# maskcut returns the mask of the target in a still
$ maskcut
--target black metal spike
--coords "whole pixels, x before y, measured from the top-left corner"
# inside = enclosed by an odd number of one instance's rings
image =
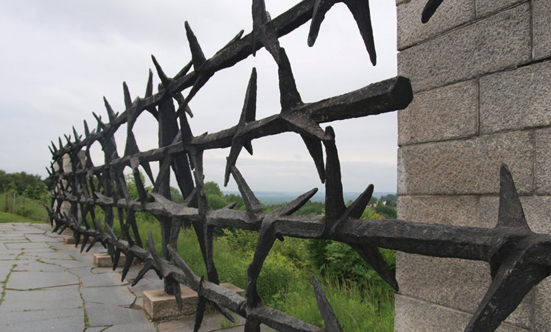
[[[139,272],[135,279],[134,279],[132,283],[132,287],[133,287],[144,277],[147,272],[153,268],[153,261],[151,260],[147,260],[144,264],[144,266]]]
[[[280,96],[280,102],[282,110],[282,113],[291,110],[299,105],[303,104],[300,94],[298,91],[294,77],[289,59],[286,53],[284,48],[278,47],[279,60],[277,61],[278,65],[279,86]]]
[[[102,122],[101,117],[102,116],[99,116],[93,112],[92,113],[98,124],[97,125],[97,130],[98,132],[104,129],[105,128],[105,124]]]
[[[155,179],[149,163],[148,161],[141,161],[140,164],[144,170],[149,179],[152,183],[156,180]]]
[[[176,114],[179,116],[185,111],[187,111],[186,107],[199,90],[204,86],[213,74],[211,71],[206,68],[204,68],[207,61],[195,35],[186,20],[185,25],[186,33],[190,47],[190,50],[192,54],[192,60],[193,64],[197,77],[188,95],[184,101],[180,106]]]
[[[427,23],[434,14],[443,1],[444,0],[428,0],[423,10],[421,19],[422,23]]]
[[[314,45],[319,33],[320,28],[326,14],[336,2],[335,0],[316,0],[314,7],[313,14],[310,25],[308,37],[307,45],[311,47]]]
[[[109,122],[113,122],[116,118],[117,115],[116,114],[111,106],[105,96],[103,98],[105,107],[107,111]],[[96,118],[97,120],[97,117]],[[99,120],[98,121],[99,123]]]
[[[233,202],[223,207],[222,209],[234,209],[237,204],[236,202]]]
[[[90,243],[90,244],[86,250],[86,252],[89,252],[91,249],[100,239],[99,235],[95,235],[97,236],[94,236],[91,242]]]
[[[192,119],[194,115],[192,111],[186,101],[185,99],[179,106],[176,112],[177,117],[181,117],[181,116],[184,112],[188,114]]]
[[[352,13],[363,40],[366,48],[370,57],[371,63],[375,66],[377,63],[377,57],[375,48],[373,32],[370,14],[369,1],[363,0],[345,0],[344,2]]]
[[[239,136],[244,134],[243,129],[247,122],[255,121],[256,117],[257,84],[257,75],[256,68],[253,68],[251,74],[247,88],[241,115],[238,124],[238,128],[233,138],[230,153],[227,159],[224,181],[224,186],[227,186],[229,180],[230,170],[232,166],[235,166],[237,159],[243,146],[245,146],[249,153],[252,155],[252,145],[250,141],[242,141]]]
[[[238,188],[242,196],[245,205],[248,212],[250,216],[256,216],[263,212],[262,208],[260,203],[254,194],[237,168],[234,165],[231,169],[231,173],[238,186]]]
[[[124,282],[124,280],[131,267],[134,260],[134,255],[132,254],[128,251],[126,254],[126,258],[124,266],[122,272],[121,278],[121,282]]]
[[[56,146],[53,142],[54,141],[51,141],[51,145],[55,153],[56,152],[58,151],[58,150]]]
[[[189,103],[197,93],[208,81],[212,75],[211,73],[199,73],[196,80],[184,102],[179,108],[177,112],[177,116],[179,116],[185,111],[189,113],[192,112],[185,107],[187,107]]]
[[[520,200],[511,174],[508,168],[505,164],[502,164],[500,171],[500,184],[499,205],[498,222],[496,228],[515,228],[522,230],[531,231],[526,220]]]
[[[218,52],[215,54],[217,54],[221,53],[224,49],[232,45],[236,42],[240,40],[244,33],[244,30],[240,30],[223,48]]]
[[[204,276],[201,276],[201,280],[200,280],[197,292],[198,296],[194,326],[194,332],[198,332],[202,324],[202,323],[207,302],[206,298],[201,295],[202,293],[203,284],[204,280]]]
[[[384,259],[378,248],[372,246],[366,245],[350,245],[366,262],[374,270],[379,274],[379,276],[397,292],[399,291],[399,286],[395,276],[394,272]]]
[[[339,225],[344,221],[349,218],[360,219],[368,204],[372,196],[374,189],[374,185],[370,184],[351,205],[347,208],[343,214],[335,224],[331,228],[330,232],[333,233],[337,230]]]
[[[193,64],[193,61],[191,61],[183,67],[181,71],[176,74],[173,79],[175,80],[185,76],[189,71],[191,68]]]
[[[239,139],[234,138],[230,152],[229,156],[227,158],[226,162],[226,166],[224,180],[224,186],[227,186],[229,180],[232,166],[233,167],[235,167],[236,162],[241,150],[243,145],[242,144]]]
[[[147,84],[146,86],[145,97],[147,98],[153,95],[153,73],[150,68],[150,70],[149,71]]]
[[[325,295],[321,286],[318,281],[313,274],[311,280],[313,285],[314,291],[319,309],[325,324],[325,331],[336,332],[343,332],[342,328],[330,304]]]
[[[256,121],[256,113],[257,91],[257,73],[256,68],[253,68],[250,77],[247,88],[244,102],[241,115],[239,122],[240,124],[244,124],[248,122]]]
[[[271,212],[270,215],[277,216],[286,216],[292,214],[298,210],[305,204],[316,194],[318,190],[317,188],[313,188],[313,189],[301,195],[292,201]]]
[[[64,136],[66,140],[68,145],[71,145],[71,135],[68,135],[64,134]]]
[[[343,197],[343,191],[341,179],[340,165],[334,139],[329,141],[324,141],[325,148],[327,156],[326,167],[326,200],[325,198],[326,221],[328,229],[329,230],[344,212],[346,208]],[[326,133],[331,137],[336,137],[332,127],[328,126],[326,129]]]
[[[57,233],[57,231],[61,228],[63,224],[57,221],[56,220],[56,225],[52,231],[52,233]]]
[[[77,143],[80,142],[80,134],[79,136],[74,126],[72,126],[72,128],[75,140]]]
[[[370,15],[369,2],[366,0],[316,0],[315,4],[308,37],[308,45],[313,46],[317,38],[321,24],[325,18],[325,14],[330,10],[335,3],[340,2],[344,2],[352,14],[356,22],[373,65],[376,65],[376,54],[374,44],[373,34]]]
[[[90,135],[90,131],[86,120],[83,120],[84,128],[85,136],[87,139]]]
[[[51,147],[49,146],[48,145],[49,150],[53,156],[54,154],[55,156],[55,153]],[[50,173],[47,167],[46,169],[48,170],[48,173]]]
[[[191,54],[192,52],[193,65],[196,71],[198,71],[206,61],[205,56],[198,42],[197,38],[193,32],[188,22],[186,20],[185,25],[186,33],[188,40],[190,48]]]
[[[77,248],[79,244],[81,239],[81,235],[79,231],[74,231],[75,243],[75,248]]]
[[[521,250],[513,251],[511,255],[502,259],[502,263],[488,290],[474,314],[465,331],[465,332],[486,331],[495,331],[499,326],[517,307],[528,292],[541,281],[551,274],[551,268],[534,263],[530,260],[538,257],[548,257],[551,249],[548,243],[531,243],[527,241],[525,249]]]
[[[131,129],[129,129],[127,133],[127,137],[125,149],[124,156],[132,156],[140,152],[139,148],[136,141],[135,137]],[[140,165],[137,163],[133,165],[132,166],[133,169]]]
[[[257,45],[260,31],[259,31],[262,26],[268,22],[268,16],[266,11],[265,0],[253,0],[252,7],[253,28],[252,33],[253,38],[252,45],[252,55],[255,56],[256,54]]]
[[[67,224],[63,224],[62,223],[61,228],[58,233],[58,234],[62,234],[68,227],[68,225]]]
[[[127,109],[131,108],[132,104],[132,101],[130,92],[128,86],[126,82],[123,82],[123,84],[124,100],[126,109]]]
[[[83,236],[82,244],[80,252],[82,253],[89,239],[90,235],[88,233],[84,233]]]
[[[178,309],[180,314],[182,314],[183,307],[181,290],[180,285],[177,281],[172,278],[167,277],[167,279],[171,280],[170,282],[175,286],[171,288],[174,290],[175,301],[176,299]]]
[[[171,79],[165,74],[162,68],[158,62],[154,55],[151,55],[152,60],[156,69],[158,75],[164,87],[164,88],[168,89],[170,84]]]
[[[58,143],[61,151],[62,148],[63,150],[63,145],[64,147],[61,137],[58,137]]]
[[[113,261],[112,264],[114,265],[112,266],[113,272],[118,266],[118,265],[122,251],[117,247],[115,250]]]

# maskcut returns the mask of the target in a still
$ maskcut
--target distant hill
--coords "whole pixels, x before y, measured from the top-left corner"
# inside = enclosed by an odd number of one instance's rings
[[[264,191],[255,191],[256,197],[264,204],[268,205],[285,203],[291,201],[304,193],[301,192],[286,192]],[[354,201],[361,193],[350,192],[346,192],[343,194],[345,203],[349,201]],[[324,202],[325,198],[325,192],[318,191],[311,200],[315,202]],[[377,198],[387,195],[392,194],[397,194],[394,192],[374,192],[373,196]],[[239,191],[224,191],[224,194],[233,194],[240,195]]]

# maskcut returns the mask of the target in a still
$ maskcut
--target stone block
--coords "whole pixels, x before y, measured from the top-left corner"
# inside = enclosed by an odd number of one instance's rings
[[[526,219],[532,231],[538,233],[551,234],[551,197],[541,196],[532,196],[528,197],[520,197]],[[482,223],[495,227],[497,223],[499,202],[499,197],[494,197],[482,196],[480,199],[480,218]]]
[[[190,316],[195,314],[197,303],[197,293],[190,288],[182,286],[181,289],[182,309],[181,313],[178,309],[177,303],[174,296],[165,294],[163,290],[149,290],[143,292],[143,308],[149,318],[153,321],[155,321],[183,316]],[[239,294],[245,297],[245,291],[229,283],[223,283],[222,286]]]
[[[547,195],[551,194],[551,129],[544,129],[536,132],[536,149],[535,172],[535,177],[536,193],[539,195]]]
[[[450,85],[416,94],[412,102],[407,109],[398,112],[398,145],[404,145],[426,142],[471,137],[477,134],[478,128],[478,88],[475,80]]]
[[[99,267],[112,267],[113,263],[109,254],[107,253],[95,253],[93,257],[93,262],[94,266]],[[126,259],[125,254],[121,253],[118,264],[118,268],[124,266]]]
[[[497,73],[480,78],[480,127],[481,133],[486,134],[502,131],[519,130],[527,128],[546,126],[551,125],[551,84],[551,60],[513,70]]]
[[[548,0],[533,0],[533,47],[534,59],[542,59],[551,56],[551,20],[549,19],[551,16],[551,2]]]
[[[501,0],[497,1],[493,0],[476,0],[476,13],[477,17],[483,17],[496,12],[507,8],[522,2],[527,2],[527,0]]]
[[[63,242],[66,244],[75,244],[76,242],[76,238],[74,236],[68,235],[62,235]]]
[[[400,294],[420,299],[447,307],[457,309],[465,312],[474,313],[487,290],[490,285],[491,279],[488,263],[484,262],[445,258],[439,258],[408,254],[397,253],[397,280],[400,286]],[[532,291],[525,298],[514,312],[510,315],[506,321],[514,325],[525,328],[530,328],[531,322],[531,305],[533,298]]]
[[[440,224],[458,226],[469,226],[480,227],[478,211],[478,196],[398,196],[398,219],[429,224]]]
[[[474,1],[470,0],[466,0],[444,1],[428,23],[424,24],[421,21],[422,12],[427,0],[412,0],[402,4],[397,8],[398,50],[404,49],[441,33],[455,27],[475,19]]]
[[[531,58],[530,6],[526,3],[469,25],[450,31],[419,45],[412,47],[400,52],[398,56],[398,71],[400,75],[410,78],[414,92],[427,90],[448,84],[473,78],[482,74],[494,72],[528,62]]]
[[[507,164],[513,175],[517,188],[521,194],[531,193],[534,189],[533,177],[534,141],[534,135],[529,132],[516,132],[489,136],[485,136],[463,141],[450,141],[401,147],[398,152],[398,194],[403,195],[434,195],[497,194],[499,190],[499,170],[502,163]]]
[[[396,303],[395,324],[394,331],[397,332],[460,332],[464,330],[472,316],[471,314],[430,303],[397,294],[395,297]],[[527,330],[506,323],[502,323],[500,327],[495,331],[499,332],[527,332]]]

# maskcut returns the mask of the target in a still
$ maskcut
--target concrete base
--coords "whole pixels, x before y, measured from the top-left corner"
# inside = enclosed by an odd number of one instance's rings
[[[63,241],[66,244],[75,244],[76,242],[76,238],[74,236],[68,235],[62,235]]]
[[[95,253],[94,256],[93,260],[93,264],[97,267],[112,267],[113,265],[111,258],[108,253]],[[118,263],[118,267],[120,267],[124,266],[126,259],[125,255],[122,252]]]
[[[195,314],[197,303],[197,293],[188,287],[181,286],[182,312],[179,312],[176,300],[174,296],[165,294],[163,290],[151,290],[143,292],[143,307],[149,319],[153,321],[176,318],[183,316],[191,316]],[[235,292],[242,296],[245,296],[245,291],[232,284],[226,283],[220,284],[227,289]],[[210,311],[208,307],[206,311]],[[210,310],[214,310],[212,307]]]

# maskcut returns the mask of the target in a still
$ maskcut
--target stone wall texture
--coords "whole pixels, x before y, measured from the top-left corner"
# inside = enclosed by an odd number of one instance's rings
[[[398,115],[399,136],[398,169],[398,217],[409,221],[464,226],[495,227],[497,220],[499,181],[499,167],[503,162],[509,166],[518,189],[528,222],[534,232],[551,233],[551,0],[445,0],[429,23],[421,24],[421,13],[427,0],[397,0],[398,34],[398,74],[411,78],[415,94],[413,102]],[[399,253],[397,259],[397,277],[401,290],[396,296],[395,331],[463,331],[491,281],[488,264],[454,259],[433,258]],[[532,291],[498,331],[551,331],[551,277]]]

